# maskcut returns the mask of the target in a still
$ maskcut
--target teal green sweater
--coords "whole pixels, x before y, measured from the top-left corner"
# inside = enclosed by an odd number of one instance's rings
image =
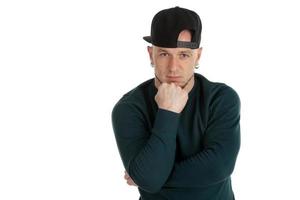
[[[211,82],[202,75],[195,73],[195,84],[190,92],[187,104],[180,114],[170,111],[158,108],[154,98],[157,92],[153,79],[148,80],[124,95],[114,107],[112,113],[112,123],[120,155],[126,170],[138,187],[142,200],[158,200],[162,199],[175,200],[233,200],[234,196],[231,185],[231,175],[233,171],[240,146],[240,100],[238,94],[230,87],[222,83]]]

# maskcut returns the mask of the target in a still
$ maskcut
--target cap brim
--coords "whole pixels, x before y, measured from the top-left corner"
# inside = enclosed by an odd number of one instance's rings
[[[152,41],[151,36],[144,36],[143,39],[148,42],[151,43],[152,43]]]

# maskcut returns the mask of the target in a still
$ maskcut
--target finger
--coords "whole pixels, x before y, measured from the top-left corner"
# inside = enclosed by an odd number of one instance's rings
[[[127,179],[129,178],[130,178],[130,177],[126,171],[125,172],[124,179],[128,180]]]
[[[129,185],[133,185],[133,182],[131,181],[129,180],[131,179],[127,180],[127,184]]]
[[[133,186],[137,186],[132,179],[128,179],[127,182],[127,184]]]
[[[125,178],[126,180],[130,177],[129,176],[125,174],[124,176],[124,180]]]

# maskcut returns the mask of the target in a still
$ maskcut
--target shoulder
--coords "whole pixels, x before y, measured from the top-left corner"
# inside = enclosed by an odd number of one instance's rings
[[[140,84],[123,95],[118,102],[119,103],[133,103],[137,101],[142,100],[145,96],[145,92],[146,94],[151,86],[153,79],[154,78],[147,80]]]
[[[214,107],[218,105],[227,106],[234,105],[238,107],[240,107],[240,99],[238,93],[230,86],[224,83],[220,82],[214,82],[207,79],[207,78],[200,74],[195,74],[195,78],[196,77],[200,87],[200,91],[202,90],[201,94],[203,95],[206,101],[209,105],[209,107]]]
[[[113,112],[123,112],[136,110],[135,111],[141,110],[146,106],[148,98],[149,92],[153,83],[153,78],[148,80],[147,80],[140,84],[136,87],[132,89],[123,95],[115,105],[113,109]]]

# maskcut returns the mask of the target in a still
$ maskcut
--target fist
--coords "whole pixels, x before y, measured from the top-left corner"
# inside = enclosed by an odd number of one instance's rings
[[[133,186],[137,186],[131,178],[125,170],[124,174],[125,172],[124,178],[126,181],[128,185]]]
[[[173,112],[180,113],[184,108],[187,102],[188,98],[188,93],[180,87],[175,85],[174,83],[162,83],[159,87],[157,93],[155,97],[155,100],[159,108],[162,109],[168,110]]]

